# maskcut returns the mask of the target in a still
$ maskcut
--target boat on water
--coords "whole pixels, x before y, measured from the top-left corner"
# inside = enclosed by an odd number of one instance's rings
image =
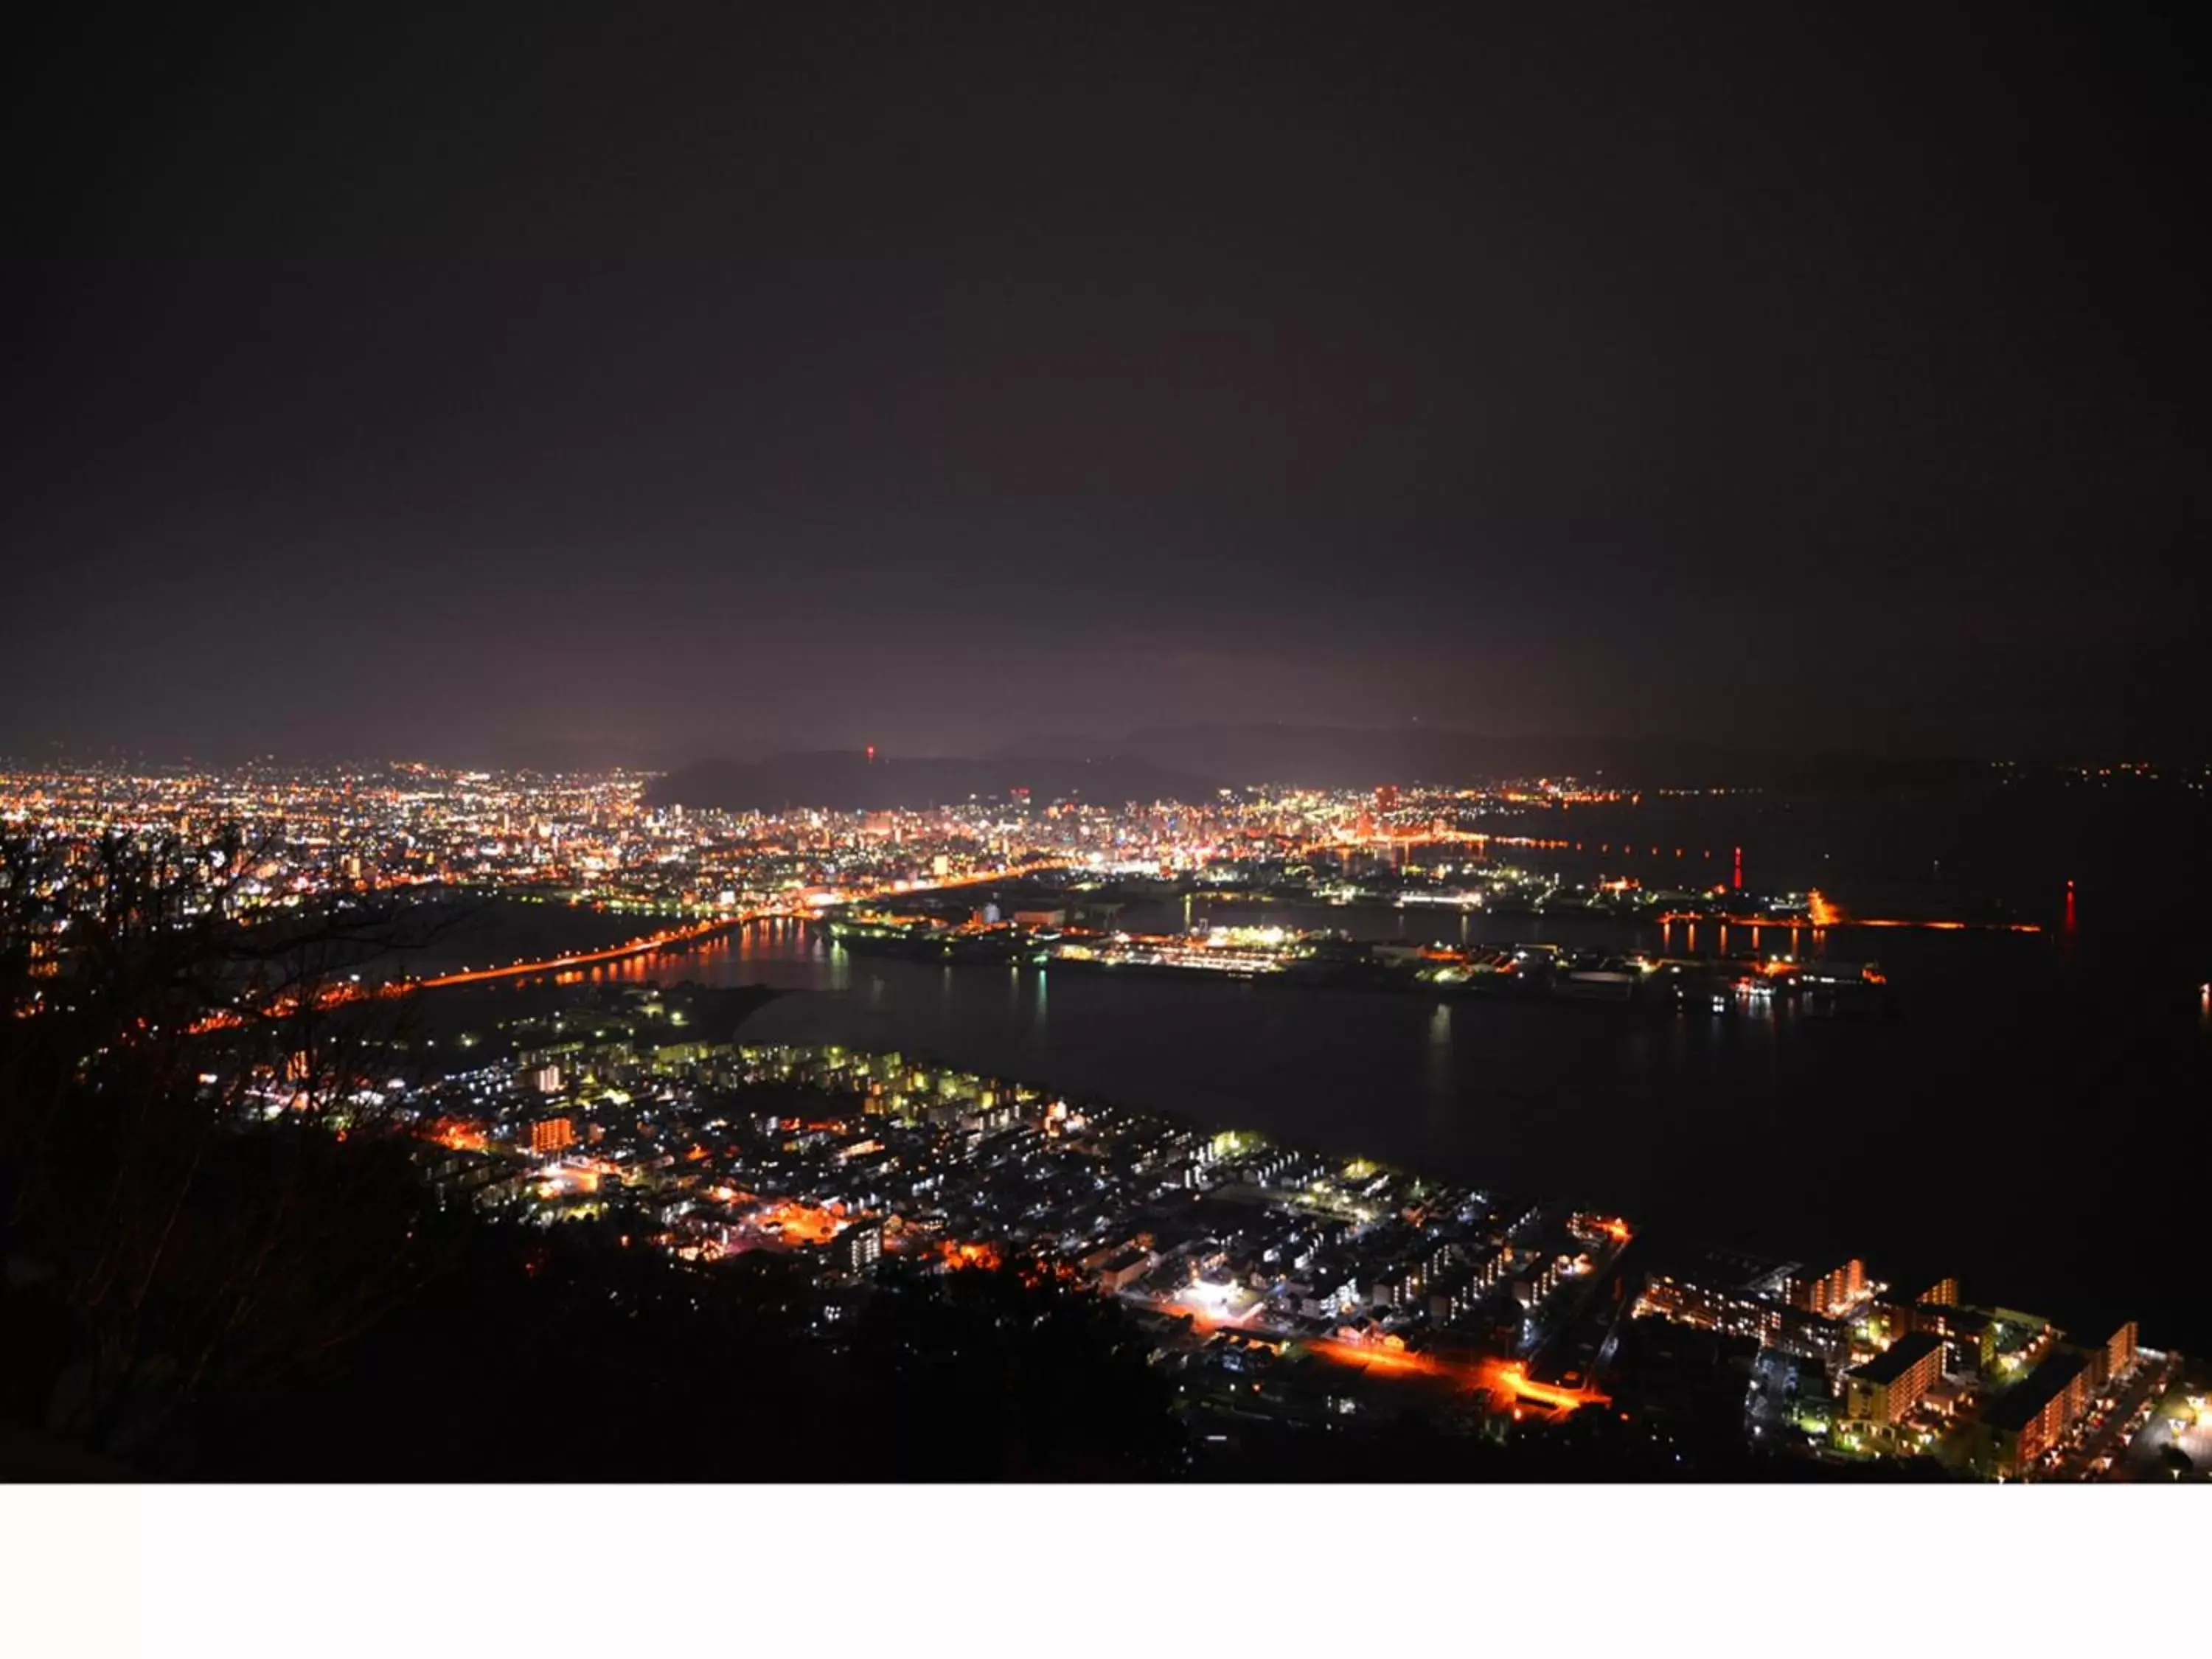
[[[1577,969],[1554,975],[1549,986],[1553,995],[1593,1000],[1626,1002],[1638,994],[1644,976],[1632,970],[1607,969]]]

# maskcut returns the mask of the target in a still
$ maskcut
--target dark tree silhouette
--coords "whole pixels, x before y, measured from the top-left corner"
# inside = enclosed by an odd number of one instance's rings
[[[261,858],[234,835],[204,848],[112,838],[84,853],[25,842],[0,852],[0,1195],[8,1274],[0,1295],[1,1411],[57,1452],[82,1448],[140,1470],[262,1479],[1076,1477],[1171,1474],[1182,1442],[1140,1341],[1118,1309],[1084,1291],[1018,1271],[890,1275],[851,1329],[826,1330],[805,1264],[762,1257],[700,1267],[631,1245],[656,1225],[642,1213],[547,1231],[437,1208],[412,1157],[418,1144],[382,1120],[373,1089],[409,1001],[359,992],[352,976],[386,952],[427,939],[411,910],[356,903],[249,916],[239,902]],[[753,1103],[784,1115],[801,1102],[787,1090]]]
[[[860,1391],[852,1432],[870,1463],[896,1478],[943,1480],[988,1479],[1056,1480],[1169,1477],[1185,1468],[1185,1437],[1172,1416],[1172,1394],[1147,1361],[1152,1345],[1116,1304],[1017,1265],[925,1275],[895,1267],[860,1316],[850,1356]]]
[[[0,1316],[12,1354],[10,1403],[56,1437],[108,1454],[151,1452],[194,1400],[215,1393],[250,1400],[328,1371],[346,1346],[420,1280],[410,1234],[421,1194],[404,1147],[380,1133],[363,1064],[397,1029],[404,1001],[355,995],[351,975],[407,934],[392,906],[357,902],[257,913],[246,902],[267,851],[230,830],[202,843],[112,836],[88,847],[26,838],[0,847],[0,1217],[8,1273]]]

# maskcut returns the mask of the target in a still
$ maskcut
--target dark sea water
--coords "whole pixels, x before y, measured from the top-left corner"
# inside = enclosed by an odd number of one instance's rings
[[[757,924],[675,956],[635,959],[595,970],[597,981],[765,984],[788,992],[750,1018],[745,1039],[890,1048],[982,1071],[1533,1195],[1577,1198],[1626,1212],[1656,1235],[1796,1255],[1860,1254],[1879,1276],[1916,1285],[1953,1272],[1972,1299],[2045,1311],[2081,1333],[2134,1316],[2150,1345],[2212,1348],[2212,1299],[2202,1291],[2198,1218],[2212,1198],[2212,1013],[2197,988],[2212,972],[2202,925],[2094,885],[2070,930],[2056,881],[2040,902],[2052,928],[2040,934],[1829,929],[1820,946],[1832,958],[1881,962],[1905,1011],[1897,1022],[1814,1019],[1786,1006],[1765,1015],[1650,1014],[1601,1004],[1432,1000],[1424,996],[976,966],[948,968],[847,953],[804,922]],[[1193,920],[1334,927],[1363,937],[1462,940],[1455,912],[1198,907]],[[1657,929],[1588,920],[1474,917],[1464,938],[1656,947]],[[1740,929],[1687,942],[1677,929],[1673,948],[1747,950]],[[1796,885],[1824,860],[1816,843],[1797,849]],[[1877,890],[1876,872],[1862,870],[1840,896]],[[1127,925],[1180,924],[1177,906]],[[1762,950],[1789,949],[1787,936],[1767,931]]]
[[[2190,986],[2156,994],[2131,978],[2063,963],[2051,940],[2019,936],[1832,933],[1832,953],[1881,957],[1908,1012],[1899,1022],[1824,1021],[1784,1007],[1770,1016],[1650,1015],[1604,1005],[1433,1000],[1417,995],[921,963],[847,954],[816,927],[762,923],[675,959],[639,959],[601,970],[606,979],[765,984],[789,991],[747,1022],[746,1039],[895,1049],[983,1071],[1523,1193],[1585,1198],[1677,1235],[1790,1253],[1850,1250],[1899,1279],[1957,1272],[1975,1296],[2087,1321],[2142,1315],[2148,1341],[2204,1345],[2212,1329],[2198,1304],[2191,1218],[2205,1200],[2206,1103],[2212,1101],[2212,1022]]]

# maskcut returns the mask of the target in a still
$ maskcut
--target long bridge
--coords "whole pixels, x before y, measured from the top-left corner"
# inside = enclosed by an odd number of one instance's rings
[[[1032,863],[921,881],[910,881],[840,893],[817,904],[806,902],[765,907],[739,914],[709,918],[685,927],[667,929],[611,946],[482,969],[465,969],[429,977],[392,980],[372,987],[348,983],[325,986],[313,996],[314,1006],[333,1007],[356,1001],[404,997],[421,991],[533,977],[605,963],[668,950],[759,921],[807,916],[833,902],[866,902],[891,896],[945,890],[1012,879],[1054,866],[1048,863]],[[210,1014],[192,1026],[196,1034],[243,1024],[246,1016],[228,1011]],[[300,1012],[301,1000],[296,995],[283,997],[253,1012],[256,1018],[280,1018]]]

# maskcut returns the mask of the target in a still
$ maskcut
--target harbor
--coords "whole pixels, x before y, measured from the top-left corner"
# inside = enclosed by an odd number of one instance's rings
[[[1712,956],[1614,952],[1540,941],[1475,942],[1463,946],[1361,941],[1334,930],[1215,925],[1179,933],[1146,933],[1070,926],[1061,912],[1023,913],[1028,919],[1000,918],[988,906],[965,921],[857,908],[823,922],[834,947],[850,952],[959,966],[995,966],[1137,976],[1210,977],[1272,985],[1398,992],[1441,1000],[1475,997],[1535,998],[1728,1015],[1777,1000],[1796,1000],[1808,1014],[1893,1017],[1899,1007],[1878,964],[1799,957],[1794,954]]]

